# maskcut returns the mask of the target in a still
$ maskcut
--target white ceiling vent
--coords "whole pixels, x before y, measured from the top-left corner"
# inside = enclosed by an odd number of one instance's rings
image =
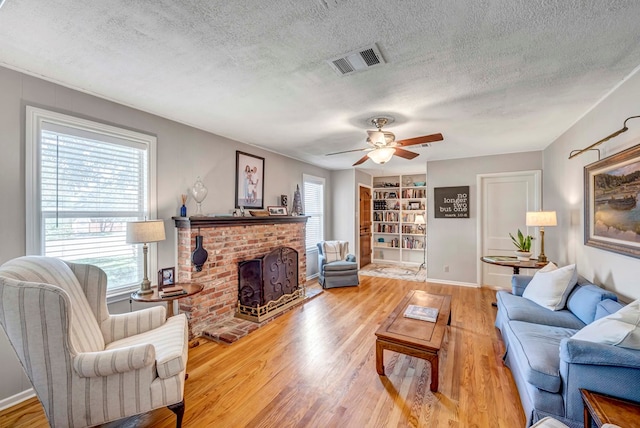
[[[376,44],[371,45],[332,59],[327,61],[337,74],[342,76],[351,74],[385,64],[385,62]]]

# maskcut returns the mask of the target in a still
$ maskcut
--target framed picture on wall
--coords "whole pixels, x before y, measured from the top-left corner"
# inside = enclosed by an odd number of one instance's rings
[[[585,217],[584,226],[584,241],[586,245],[630,256],[640,258],[640,204],[638,204],[638,195],[640,191],[640,144],[624,151],[588,165],[584,169],[584,213]]]
[[[238,151],[236,151],[236,177],[235,208],[263,208],[264,194],[264,169],[265,163],[264,158]]]

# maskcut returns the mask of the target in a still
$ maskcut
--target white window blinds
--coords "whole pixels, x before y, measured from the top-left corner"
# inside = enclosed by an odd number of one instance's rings
[[[324,232],[323,228],[324,222],[324,178],[303,175],[304,210],[305,215],[309,216],[306,226],[306,245],[307,249],[314,249],[317,243],[324,240]]]
[[[108,286],[111,291],[136,284],[142,277],[142,246],[125,244],[126,222],[143,219],[149,216],[150,194],[150,150],[155,139],[147,135],[148,141],[140,140],[140,134],[134,133],[128,138],[128,131],[108,132],[99,124],[93,129],[87,121],[69,124],[41,114],[32,125],[36,143],[31,148],[32,164],[36,171],[32,171],[31,199],[36,212],[31,227],[33,235],[26,240],[32,243],[29,253],[56,257],[73,262],[93,264],[103,269],[108,275]]]

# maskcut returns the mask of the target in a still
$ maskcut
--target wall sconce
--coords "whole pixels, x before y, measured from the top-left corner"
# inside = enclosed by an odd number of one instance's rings
[[[569,160],[587,151],[593,150],[597,146],[627,131],[628,129],[626,125],[628,120],[636,118],[640,118],[640,116],[631,116],[626,119],[623,124],[623,128],[598,141],[595,143],[581,150],[575,150],[570,153]]]

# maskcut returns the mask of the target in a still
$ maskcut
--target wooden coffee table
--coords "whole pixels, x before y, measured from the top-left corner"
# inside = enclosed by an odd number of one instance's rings
[[[378,374],[384,376],[383,352],[385,349],[424,359],[431,363],[431,380],[430,389],[435,392],[438,388],[438,378],[439,354],[447,327],[451,320],[451,296],[432,294],[418,290],[411,290],[403,299],[383,323],[376,332],[376,369]],[[403,317],[405,310],[409,304],[424,306],[439,308],[438,318],[435,323]]]

